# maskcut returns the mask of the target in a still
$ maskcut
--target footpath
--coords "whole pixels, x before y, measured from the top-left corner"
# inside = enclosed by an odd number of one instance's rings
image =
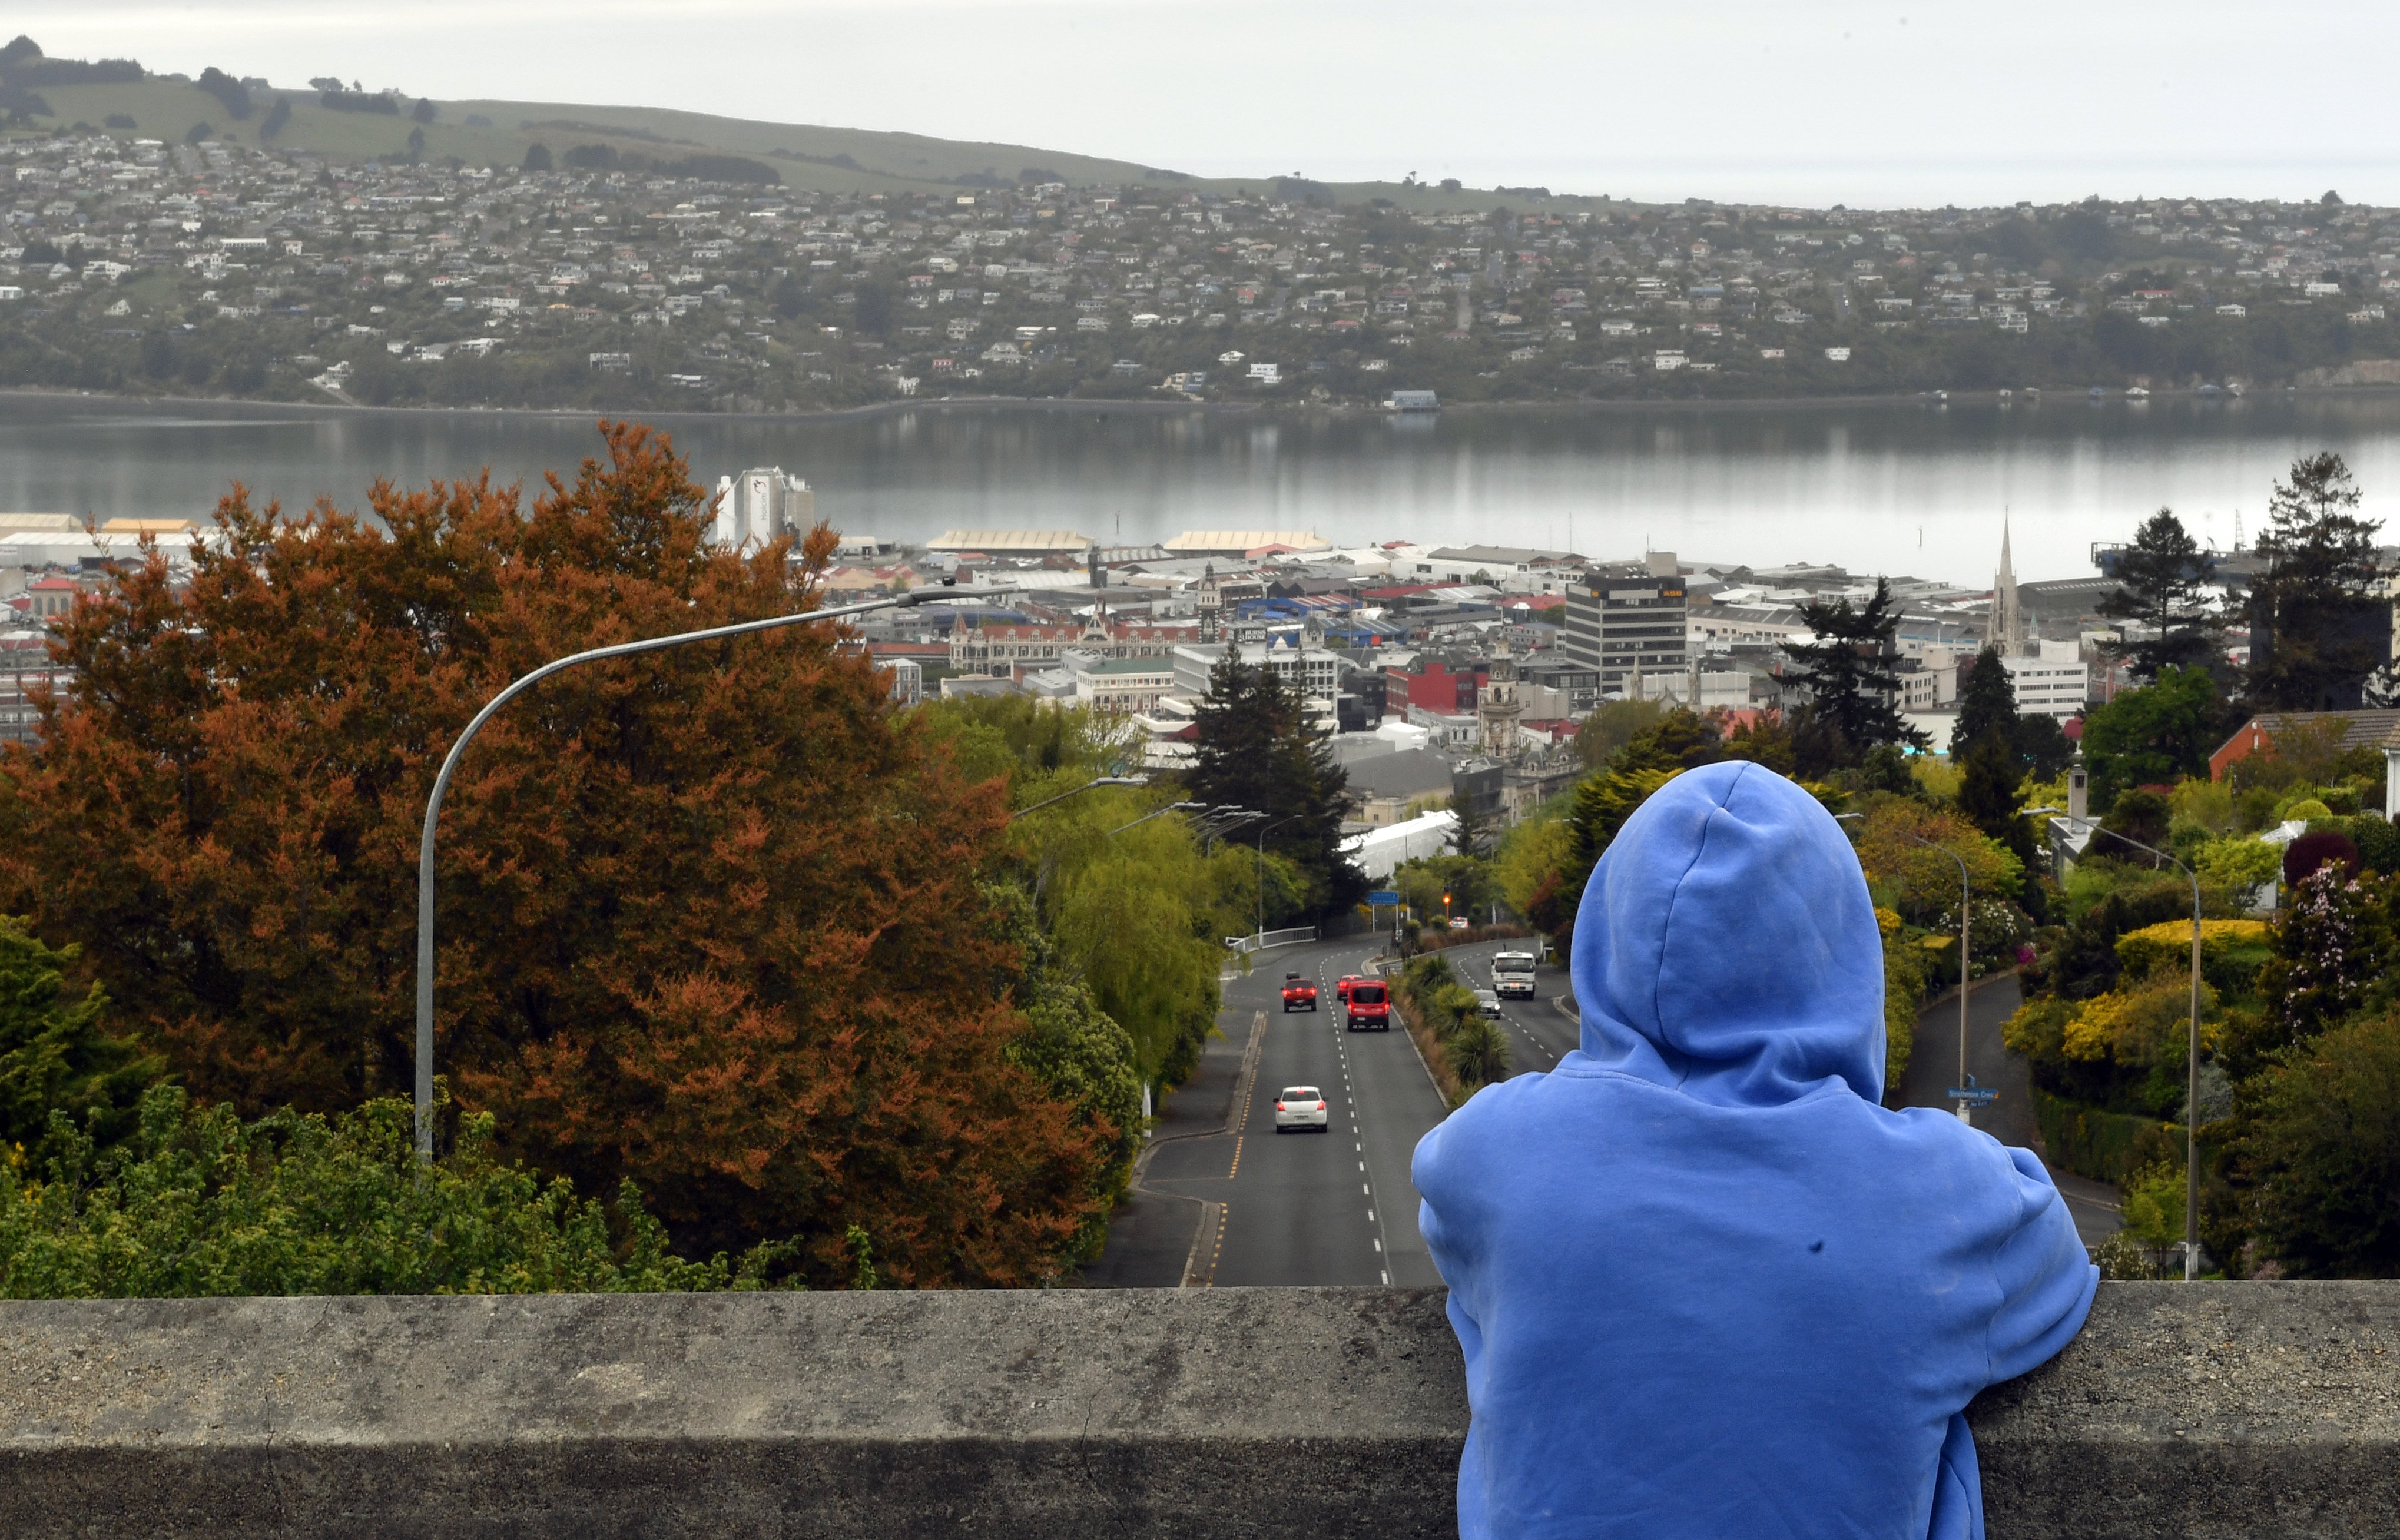
[[[1152,1157],[1163,1146],[1185,1139],[1220,1136],[1228,1132],[1246,1079],[1252,1071],[1263,1030],[1265,1013],[1230,1007],[1220,1014],[1220,1030],[1208,1038],[1193,1076],[1166,1097],[1152,1134],[1137,1159],[1129,1192],[1111,1217],[1109,1239],[1102,1254],[1077,1274],[1078,1287],[1170,1288],[1181,1287],[1196,1255],[1207,1248],[1218,1206],[1200,1199],[1148,1190],[1141,1181]]]

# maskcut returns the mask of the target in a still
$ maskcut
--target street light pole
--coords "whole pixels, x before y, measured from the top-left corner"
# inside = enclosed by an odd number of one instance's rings
[[[420,841],[416,1010],[415,1077],[416,1146],[419,1161],[431,1160],[435,979],[435,850],[439,815],[445,792],[465,751],[481,729],[508,702],[539,682],[576,665],[616,658],[634,656],[696,643],[727,639],[789,626],[845,618],[886,608],[913,607],[935,599],[958,596],[945,591],[954,579],[945,579],[944,590],[925,589],[833,609],[820,609],[591,649],[550,661],[511,683],[482,708],[455,741],[442,763],[428,800]]]
[[[1118,827],[1106,831],[1110,837],[1171,812],[1206,811],[1207,804],[1187,801],[1171,803]]]
[[[1082,785],[1011,813],[1008,822],[1013,822],[1030,813],[1100,787],[1109,786],[1142,786],[1148,784],[1147,776],[1105,775],[1095,779]]]
[[[1955,852],[1907,831],[1903,831],[1911,841],[1949,856],[1959,866],[1962,882],[1962,897],[1959,937],[1961,975],[1958,1042],[1959,1085],[1965,1086],[1968,1075],[1969,1014],[1971,974],[1970,956],[1971,892],[1968,869],[1962,858]],[[1969,1105],[1962,1099],[1957,1110],[1959,1121],[1971,1124]]]
[[[2199,1251],[2197,1229],[2198,1195],[2196,1127],[2198,1120],[2198,1080],[2202,992],[2202,893],[2195,872],[2175,857],[2087,819],[2078,819],[2049,807],[2028,809],[2025,813],[2062,816],[2175,865],[2190,881],[2192,893],[2192,921],[2187,1080],[2187,1195],[2184,1254],[2186,1281],[2196,1280]]]

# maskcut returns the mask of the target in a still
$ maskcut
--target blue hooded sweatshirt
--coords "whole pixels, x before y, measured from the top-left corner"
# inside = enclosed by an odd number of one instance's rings
[[[1722,763],[1679,775],[1629,819],[1593,873],[1577,918],[1572,960],[1582,1045],[1553,1069],[1487,1086],[1422,1140],[1413,1158],[1423,1232],[1450,1290],[1448,1312],[1463,1347],[1472,1418],[1458,1481],[1463,1537],[1871,1536],[1885,1540],[1965,1540],[1984,1534],[1978,1471],[1963,1410],[1978,1391],[2042,1364],[2080,1330],[2098,1279],[2040,1163],[1937,1110],[1884,1111],[1881,939],[1856,856],[1836,823],[1798,785],[1753,764]]]

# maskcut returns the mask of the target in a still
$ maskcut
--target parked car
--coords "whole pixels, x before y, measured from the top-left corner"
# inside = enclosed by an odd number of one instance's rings
[[[1275,1105],[1275,1131],[1278,1135],[1289,1128],[1312,1129],[1322,1132],[1329,1130],[1328,1103],[1318,1088],[1314,1086],[1289,1086],[1280,1092]]]
[[[1350,989],[1344,1001],[1345,1029],[1351,1030],[1388,1030],[1390,1023],[1390,1009],[1387,986],[1381,980],[1360,978],[1347,981]]]
[[[1287,1014],[1297,1009],[1304,1009],[1314,1013],[1317,1008],[1317,990],[1315,983],[1297,973],[1288,973],[1285,976],[1282,991],[1283,1011]]]

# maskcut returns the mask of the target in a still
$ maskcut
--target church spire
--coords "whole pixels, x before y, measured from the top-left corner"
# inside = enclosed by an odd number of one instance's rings
[[[2002,546],[1990,608],[1987,644],[1998,648],[2003,656],[2019,656],[2025,648],[2025,633],[2018,585],[2013,572],[2009,518],[2005,508]]]

